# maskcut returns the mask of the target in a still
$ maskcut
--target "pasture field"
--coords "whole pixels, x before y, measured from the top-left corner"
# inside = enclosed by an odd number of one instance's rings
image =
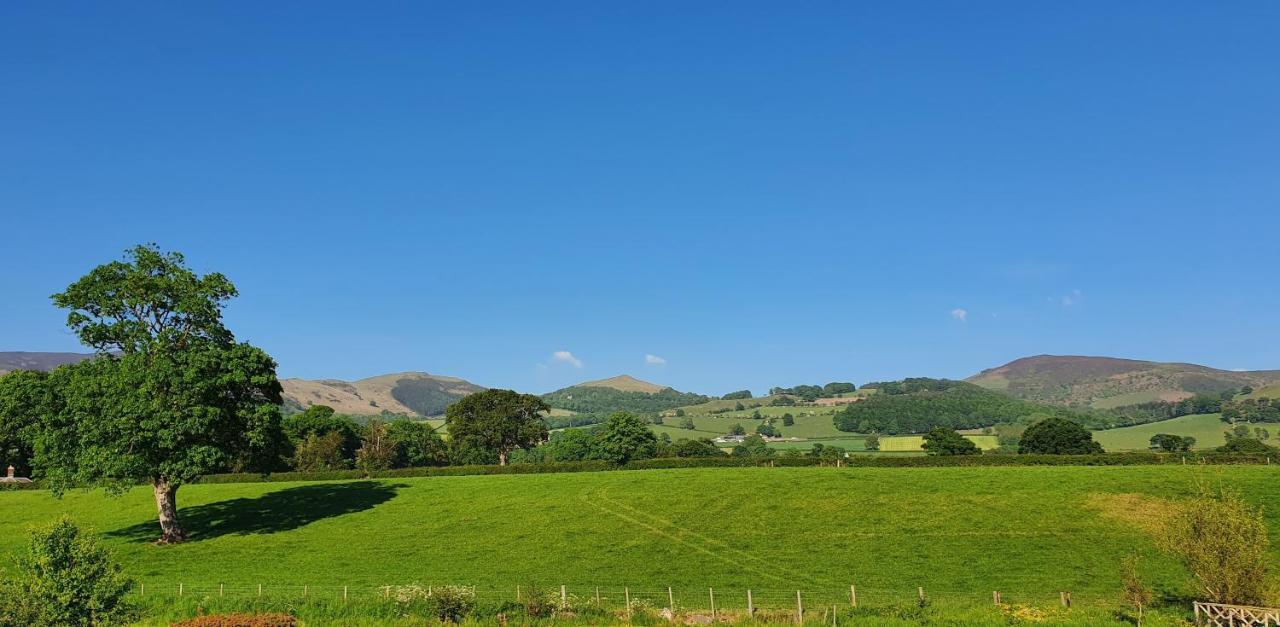
[[[524,584],[686,589],[846,591],[851,583],[888,595],[922,586],[940,595],[1046,594],[1069,589],[1078,599],[1113,598],[1119,587],[1119,559],[1133,550],[1145,554],[1144,575],[1166,589],[1183,590],[1186,579],[1172,560],[1158,553],[1130,511],[1136,502],[1190,495],[1198,482],[1225,482],[1240,489],[1249,500],[1264,506],[1273,537],[1280,531],[1280,492],[1273,489],[1280,467],[1131,466],[1125,467],[779,468],[690,469],[534,475],[415,478],[345,482],[261,483],[186,486],[179,492],[180,511],[193,539],[181,546],[155,546],[154,506],[149,489],[136,489],[114,499],[100,492],[71,492],[59,501],[44,491],[0,492],[7,528],[16,531],[66,513],[99,533],[130,574],[157,590],[184,585],[366,587],[410,583],[460,583],[498,589]],[[23,533],[0,533],[0,556],[7,558],[23,547]]]
[[[806,452],[813,448],[814,444],[820,443],[826,446],[837,446],[851,452],[858,451],[865,451],[865,438],[861,436],[852,436],[841,438],[823,438],[795,441],[769,442],[768,447],[772,449],[784,450],[791,449],[798,449]]]
[[[1172,419],[1132,426],[1093,432],[1095,441],[1099,442],[1107,451],[1146,451],[1149,447],[1151,437],[1157,434],[1166,434],[1196,437],[1195,449],[1212,449],[1225,444],[1224,431],[1232,426],[1221,421],[1220,414],[1195,414]],[[1280,425],[1257,424],[1251,425],[1265,428],[1280,436]]]
[[[774,426],[782,431],[785,437],[819,438],[834,437],[849,437],[853,434],[836,429],[833,422],[833,412],[831,408],[806,407],[802,408],[775,408],[758,408],[762,416],[775,418]],[[716,415],[688,415],[698,431],[716,435],[727,435],[735,424],[741,424],[750,434],[765,421],[751,418],[752,412],[758,410],[748,410],[744,412],[733,412]],[[781,415],[790,411],[796,421],[793,426],[784,426],[781,422]],[[664,426],[677,427],[685,418],[664,417]]]
[[[884,436],[880,438],[880,450],[884,452],[922,452],[923,436],[915,435],[906,436]],[[981,450],[992,450],[998,447],[997,437],[993,435],[965,435],[964,437],[974,442]]]

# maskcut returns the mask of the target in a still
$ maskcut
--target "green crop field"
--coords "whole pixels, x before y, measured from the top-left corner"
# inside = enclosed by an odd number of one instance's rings
[[[889,436],[880,438],[880,450],[886,452],[917,452],[922,450],[923,436]],[[992,435],[965,435],[966,438],[972,441],[981,449],[990,450],[998,447],[997,437]]]
[[[515,585],[569,586],[571,593],[586,596],[598,585],[615,595],[624,587],[656,597],[671,585],[690,606],[715,586],[723,607],[739,603],[746,588],[756,590],[758,602],[788,603],[800,589],[817,604],[839,602],[856,583],[864,604],[910,603],[919,585],[935,600],[980,605],[997,589],[1011,602],[1054,606],[1058,590],[1071,590],[1080,606],[1114,604],[1119,594],[1120,558],[1136,550],[1144,555],[1143,575],[1161,591],[1188,592],[1189,580],[1172,559],[1157,552],[1131,508],[1188,496],[1199,482],[1225,482],[1240,489],[1248,500],[1264,506],[1273,537],[1280,531],[1280,468],[1263,466],[1190,467],[787,468],[692,469],[531,475],[418,478],[347,482],[188,485],[179,492],[181,511],[193,539],[179,546],[155,546],[154,506],[149,489],[135,489],[116,499],[97,492],[73,492],[60,500],[40,491],[0,492],[7,532],[0,535],[0,559],[20,551],[25,527],[66,513],[101,534],[106,545],[159,603],[175,594],[179,583],[191,594],[216,595],[220,583],[243,597],[262,584],[270,591],[338,598],[342,585],[366,592],[389,584],[467,584],[509,593]]]
[[[1094,432],[1094,438],[1108,451],[1147,450],[1150,444],[1150,438],[1157,434],[1166,434],[1196,437],[1196,449],[1208,449],[1222,446],[1225,442],[1224,431],[1231,426],[1221,421],[1219,414],[1197,414],[1161,421],[1120,428]],[[1280,437],[1280,425],[1257,424],[1249,426],[1266,428]]]

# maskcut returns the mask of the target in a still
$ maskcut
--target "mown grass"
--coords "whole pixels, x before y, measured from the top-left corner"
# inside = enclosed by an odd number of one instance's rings
[[[42,491],[0,493],[9,533],[0,535],[0,555],[14,555],[25,542],[21,529],[65,513],[97,531],[129,573],[147,585],[152,596],[183,590],[210,596],[219,582],[231,586],[241,600],[260,583],[271,593],[302,590],[336,603],[341,585],[367,594],[381,586],[418,582],[425,585],[464,584],[514,593],[514,585],[570,586],[579,596],[597,586],[662,592],[670,585],[692,600],[714,586],[728,599],[747,590],[811,594],[814,607],[840,602],[855,583],[867,604],[909,604],[919,585],[935,599],[978,607],[998,589],[1012,602],[1052,605],[1059,590],[1070,590],[1079,605],[1110,607],[1119,596],[1119,559],[1133,551],[1144,554],[1144,574],[1163,594],[1188,594],[1187,577],[1171,559],[1159,553],[1128,509],[1136,502],[1185,497],[1204,482],[1236,485],[1250,501],[1264,506],[1273,537],[1280,526],[1280,494],[1274,487],[1280,468],[1264,466],[1199,467],[1173,466],[1007,468],[726,468],[508,476],[469,476],[338,482],[195,485],[183,487],[178,497],[193,540],[180,546],[155,547],[154,507],[149,491],[140,488],[115,499],[98,492],[74,492],[59,500]]]

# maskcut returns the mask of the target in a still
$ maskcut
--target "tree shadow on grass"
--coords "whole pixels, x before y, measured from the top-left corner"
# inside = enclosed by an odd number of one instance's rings
[[[191,541],[205,540],[225,535],[265,534],[296,529],[320,520],[364,511],[390,500],[404,484],[391,485],[370,481],[307,485],[275,491],[255,498],[240,498],[179,509],[179,518]],[[160,536],[159,521],[153,520],[108,532],[108,536],[119,537],[138,542],[153,541]]]

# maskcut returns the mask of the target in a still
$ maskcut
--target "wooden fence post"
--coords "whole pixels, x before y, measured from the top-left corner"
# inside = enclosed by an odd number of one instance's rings
[[[716,621],[716,610],[714,592],[714,588],[709,588],[710,606],[713,623]]]
[[[993,605],[1000,605],[1000,593],[997,591],[993,591],[992,596],[993,601]]]
[[[600,589],[598,585],[595,588],[595,601],[597,606],[601,605]]]
[[[747,594],[748,616],[753,618],[754,614],[754,608],[752,592],[749,588]]]
[[[850,589],[850,599],[851,607],[857,608],[857,599],[856,586],[851,584]]]
[[[224,585],[226,584],[220,583],[219,590],[219,595],[220,597],[224,596]]]
[[[140,584],[140,596],[145,596],[145,583]]]
[[[562,584],[560,587],[561,605],[561,609],[567,608],[567,595],[566,586]]]
[[[629,618],[631,615],[631,604],[629,592],[629,587],[624,587],[625,602],[626,610],[626,614]]]
[[[305,598],[309,596],[309,587],[308,585],[304,585],[303,596]]]
[[[258,584],[257,589],[257,596],[260,597],[262,596],[262,584]]]
[[[797,612],[797,624],[803,624],[803,606],[802,602],[801,591],[797,590],[796,594]]]
[[[179,583],[178,591],[178,595],[181,596],[183,595],[184,585],[183,583]]]
[[[343,585],[343,600],[346,601],[348,600],[348,586]]]
[[[669,603],[668,607],[674,618],[674,600],[672,587],[668,585],[668,591]]]
[[[1070,590],[1065,593],[1065,605],[1069,610],[1072,605],[1072,596]]]
[[[521,601],[521,587],[518,583],[516,586],[516,598],[517,602]]]
[[[922,606],[926,599],[925,594],[923,587],[918,587],[918,598],[919,601]]]

